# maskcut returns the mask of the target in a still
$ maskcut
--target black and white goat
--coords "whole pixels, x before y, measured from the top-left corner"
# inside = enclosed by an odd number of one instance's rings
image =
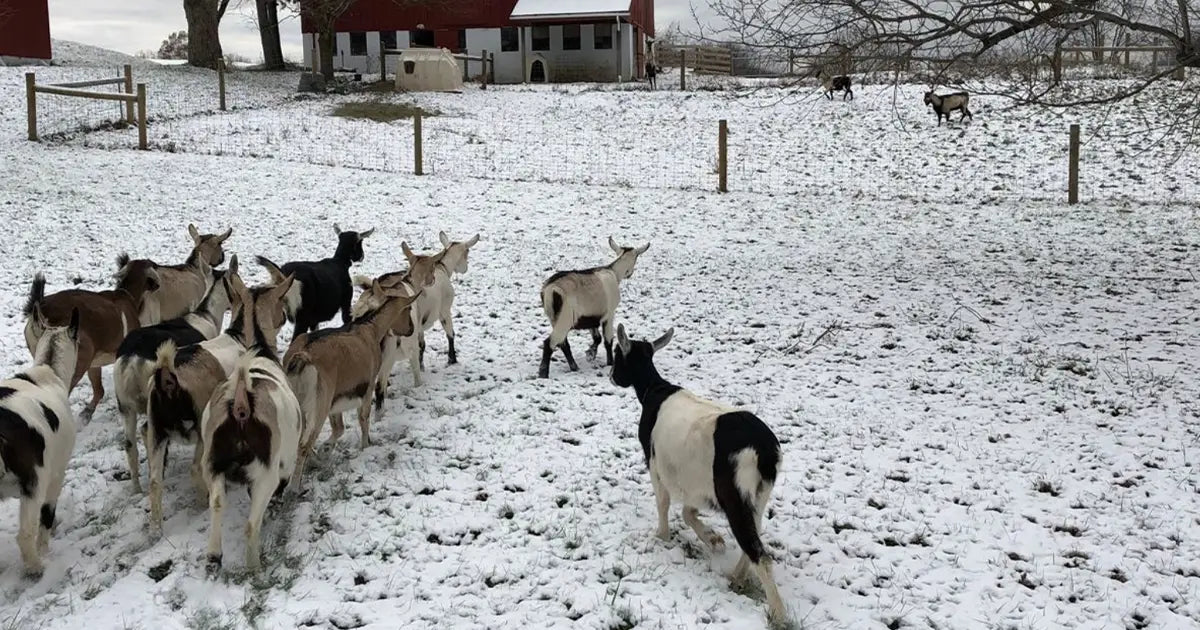
[[[363,232],[343,231],[335,224],[334,229],[338,235],[338,245],[333,257],[317,261],[295,261],[279,266],[262,256],[257,256],[255,260],[267,270],[275,284],[279,284],[289,275],[295,279],[286,299],[287,320],[294,322],[293,338],[303,333],[317,330],[320,324],[330,320],[340,311],[343,325],[351,322],[351,301],[354,293],[349,270],[352,264],[364,260],[362,242],[374,233],[374,228]]]
[[[230,308],[230,295],[223,278],[227,271],[212,270],[213,284],[194,312],[181,317],[131,331],[118,348],[114,372],[114,383],[117,403],[124,422],[125,440],[124,444],[129,472],[134,489],[138,492],[142,491],[138,462],[137,435],[137,421],[139,414],[146,413],[158,352],[168,341],[178,347],[190,346],[214,338],[220,333],[225,314]],[[237,255],[231,258],[229,269],[237,274]]]
[[[653,355],[672,339],[673,328],[653,342],[629,340],[622,324],[617,329],[618,348],[610,377],[616,386],[633,387],[642,406],[638,435],[648,466],[657,504],[659,538],[669,540],[668,511],[672,498],[683,504],[683,521],[716,552],[724,548],[723,538],[698,520],[700,507],[722,510],[743,553],[732,574],[735,582],[743,581],[751,564],[765,592],[772,620],[783,621],[787,613],[773,577],[771,560],[760,538],[761,521],[782,463],[779,441],[767,425],[754,414],[709,401],[663,379],[653,365]]]
[[[18,544],[27,576],[40,577],[44,568],[42,557],[48,549],[50,532],[55,523],[57,502],[62,489],[68,461],[75,445],[76,425],[68,403],[69,388],[75,371],[78,351],[80,313],[77,307],[72,310],[68,326],[53,328],[43,319],[38,323],[44,329],[35,346],[33,366],[7,380],[0,381],[0,480],[15,479],[20,499]]]
[[[824,70],[820,70],[818,76],[821,83],[825,94],[829,100],[833,100],[833,92],[838,91],[843,92],[843,100],[854,100],[854,94],[851,88],[851,81],[850,77],[846,75],[832,76],[828,75]]]
[[[295,474],[303,423],[302,409],[279,362],[275,336],[282,317],[276,320],[278,309],[269,299],[256,301],[252,293],[241,285],[234,286],[239,304],[253,304],[239,314],[252,333],[230,376],[216,388],[204,409],[201,420],[202,476],[208,492],[211,523],[207,550],[209,569],[219,568],[222,562],[222,526],[227,481],[249,485],[250,506],[246,530],[246,569],[253,571],[261,566],[260,538],[263,519],[271,498],[281,494]],[[278,287],[281,295],[287,292],[289,276]]]
[[[572,354],[567,337],[571,330],[591,330],[592,344],[585,354],[589,361],[594,360],[601,338],[601,328],[606,352],[606,365],[612,365],[613,318],[620,299],[619,288],[620,282],[632,276],[638,257],[650,248],[650,242],[641,247],[620,247],[610,235],[609,246],[619,256],[608,265],[580,270],[557,272],[544,282],[541,292],[541,300],[544,311],[552,326],[551,334],[543,342],[538,378],[548,378],[552,350],[560,347],[571,371],[577,371],[578,367]]]
[[[969,109],[969,95],[966,91],[940,95],[928,90],[924,97],[924,103],[932,107],[940,127],[943,116],[948,124],[950,120],[950,113],[957,110],[961,111],[960,122],[969,117],[974,118]]]

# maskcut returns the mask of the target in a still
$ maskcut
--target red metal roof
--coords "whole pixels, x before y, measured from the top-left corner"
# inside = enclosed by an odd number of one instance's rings
[[[338,19],[335,26],[336,32],[393,30],[400,31],[422,28],[430,30],[492,28],[519,25],[510,16],[518,0],[442,0],[432,3],[420,3],[404,6],[394,0],[359,0]],[[653,0],[630,0],[630,14],[629,21],[644,29],[648,35],[653,35]],[[309,20],[302,18],[301,24],[303,33],[312,33],[316,30]],[[561,20],[567,23],[578,20]]]

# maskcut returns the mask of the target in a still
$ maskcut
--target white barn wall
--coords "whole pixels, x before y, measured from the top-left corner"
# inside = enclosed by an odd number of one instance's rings
[[[580,29],[580,50],[563,50],[563,26],[550,25],[550,51],[532,51],[532,27],[521,28],[519,41],[522,50],[501,52],[501,28],[466,29],[467,54],[478,55],[484,50],[495,55],[495,82],[500,83],[520,83],[527,80],[527,62],[536,53],[546,59],[550,67],[551,82],[572,82],[581,81],[612,82],[617,80],[618,68],[621,81],[630,81],[636,74],[636,46],[632,24],[622,22],[618,39],[615,21],[607,26],[613,33],[613,48],[597,50],[594,46],[594,29],[606,26],[601,24],[581,24]],[[335,67],[367,74],[378,73],[380,68],[380,44],[379,31],[367,32],[367,55],[350,55],[350,34],[345,32],[336,33]],[[314,34],[302,34],[304,65],[312,67]],[[397,48],[407,48],[410,44],[409,31],[397,31]],[[390,69],[393,73],[396,59],[392,57]],[[478,74],[478,67],[472,67],[471,76]],[[644,38],[644,33],[639,32],[638,36]]]

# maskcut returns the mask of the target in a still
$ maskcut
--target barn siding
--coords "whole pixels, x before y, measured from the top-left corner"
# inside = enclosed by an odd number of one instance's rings
[[[6,20],[0,23],[0,56],[33,59],[48,60],[52,57],[48,5],[47,0],[22,0],[18,2],[8,3],[9,8],[15,12]]]

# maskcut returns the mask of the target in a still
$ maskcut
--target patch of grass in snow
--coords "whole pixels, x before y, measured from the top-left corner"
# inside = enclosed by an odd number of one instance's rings
[[[417,115],[424,117],[437,116],[440,112],[433,110],[427,110],[411,103],[395,103],[382,100],[370,100],[341,103],[334,108],[332,115],[345,118],[371,120],[377,122],[391,122],[404,119],[410,119]]]
[[[189,630],[236,630],[241,627],[235,615],[228,611],[221,611],[209,606],[205,606],[195,610],[188,618],[186,623]]]

